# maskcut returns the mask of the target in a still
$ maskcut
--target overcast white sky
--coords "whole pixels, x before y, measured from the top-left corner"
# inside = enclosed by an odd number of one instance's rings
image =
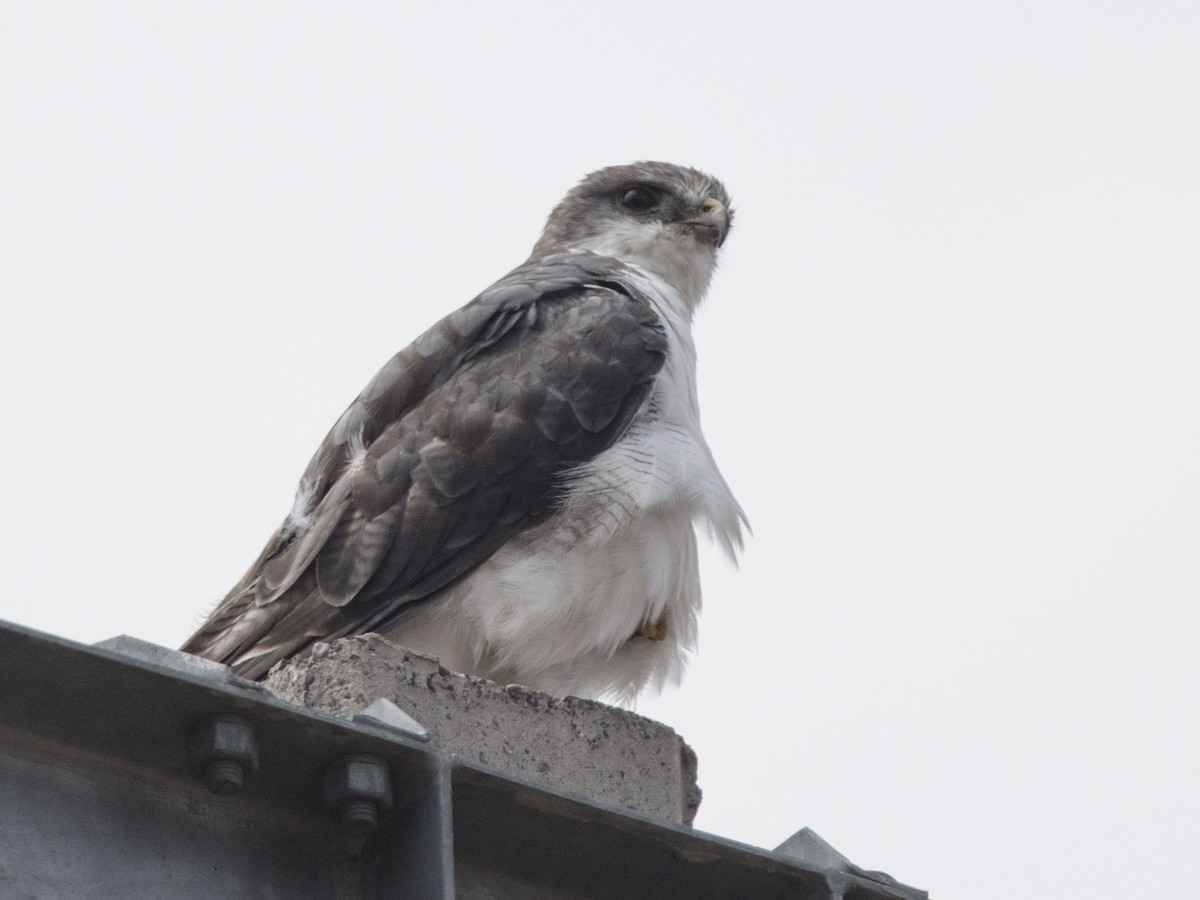
[[[5,3],[0,7],[0,384],[5,484],[0,617],[88,643],[121,632],[176,646],[246,567],[289,507],[294,484],[326,429],[386,357],[525,258],[551,205],[586,171],[646,157],[696,165],[723,178],[739,214],[699,328],[701,400],[710,444],[755,527],[739,574],[709,550],[701,651],[682,688],[640,707],[678,729],[698,750],[705,798],[698,827],[767,848],[807,823],[853,859],[947,898],[1177,896],[1200,838],[1200,560],[1200,4],[1035,2],[473,4]]]

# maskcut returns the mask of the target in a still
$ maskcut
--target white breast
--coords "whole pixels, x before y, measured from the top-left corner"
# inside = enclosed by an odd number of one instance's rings
[[[396,642],[438,656],[446,667],[508,683],[520,683],[555,694],[630,699],[646,686],[660,687],[680,677],[689,651],[695,646],[700,600],[695,525],[702,522],[732,556],[740,546],[743,514],[717,469],[700,429],[695,387],[695,352],[681,298],[658,278],[646,274],[641,288],[653,299],[668,328],[668,359],[640,413],[617,444],[577,470],[558,513],[509,542],[463,581],[387,633]],[[657,642],[635,635],[642,623],[665,619],[667,636]]]

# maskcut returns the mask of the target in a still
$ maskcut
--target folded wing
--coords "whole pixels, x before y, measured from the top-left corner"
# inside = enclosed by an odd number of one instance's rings
[[[641,407],[665,357],[667,344],[662,324],[646,299],[621,278],[619,262],[589,254],[560,254],[522,266],[393,357],[337,422],[310,463],[298,493],[297,506],[243,578],[183,649],[235,665],[247,676],[258,677],[276,662],[315,641],[366,631],[468,574],[515,534],[551,515],[565,474],[617,442]]]

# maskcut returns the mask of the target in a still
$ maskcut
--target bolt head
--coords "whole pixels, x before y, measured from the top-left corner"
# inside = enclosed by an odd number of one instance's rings
[[[256,771],[258,767],[258,751],[252,724],[244,717],[232,714],[218,714],[204,717],[193,724],[189,736],[189,760],[193,768],[219,794],[239,789],[246,774]],[[214,782],[223,788],[213,787]],[[235,765],[238,771],[234,774]]]
[[[335,759],[326,770],[323,785],[323,798],[327,809],[336,813],[348,800],[373,800],[382,810],[390,809],[392,805],[392,790],[389,771],[383,760],[370,754],[352,754]]]

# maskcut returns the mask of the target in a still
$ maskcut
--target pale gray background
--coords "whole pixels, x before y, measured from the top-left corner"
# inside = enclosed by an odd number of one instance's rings
[[[175,646],[245,568],[289,507],[294,483],[326,429],[386,357],[524,258],[553,202],[588,170],[650,157],[701,166],[726,180],[739,217],[699,327],[701,399],[711,444],[756,529],[738,574],[709,551],[701,651],[682,688],[639,707],[676,727],[698,748],[705,796],[699,827],[767,847],[808,823],[855,860],[950,898],[1175,896],[1194,868],[1197,829],[1200,374],[1200,4],[1016,3],[338,4],[3,4],[0,8],[0,266],[4,505],[0,617],[87,642],[124,632]]]

